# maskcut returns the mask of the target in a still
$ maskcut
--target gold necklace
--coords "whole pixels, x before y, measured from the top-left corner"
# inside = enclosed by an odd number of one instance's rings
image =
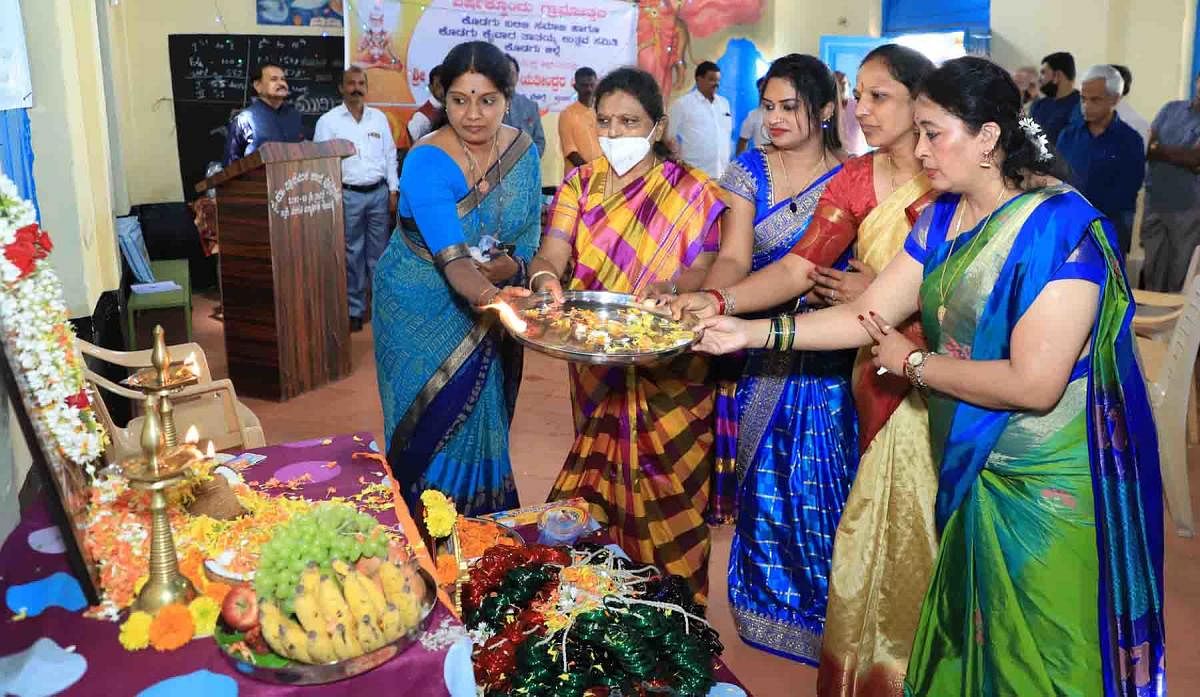
[[[478,244],[484,235],[482,214],[482,200],[490,190],[490,185],[486,179],[487,168],[484,172],[484,177],[479,175],[477,162],[460,136],[458,140],[467,161],[469,176],[478,192],[481,199],[481,203],[474,211],[476,218],[476,230],[477,238],[474,243]],[[502,188],[498,196],[496,220],[497,229],[496,233],[498,237],[503,226],[502,218],[505,210],[504,192]],[[492,149],[493,164],[489,164],[488,169],[494,164],[499,164],[499,152],[498,148],[499,130],[493,138]]]
[[[792,191],[789,174],[780,150],[776,148],[775,153],[788,191]],[[815,179],[820,166],[826,163],[826,154],[824,148],[822,148],[822,155],[810,172],[805,189],[807,189]],[[798,210],[796,198],[802,191],[794,191],[790,196],[789,210],[795,215]]]
[[[474,157],[461,137],[458,137],[458,141],[467,161],[469,174],[475,186],[481,194],[486,194],[490,188],[490,184],[479,173],[479,169],[478,164]],[[499,129],[494,136],[492,146],[492,153],[493,163],[499,161],[498,145]],[[487,171],[485,168],[484,172],[485,176]]]
[[[938,289],[939,293],[939,304],[936,312],[939,323],[943,323],[946,313],[947,293],[955,287],[969,262],[970,254],[974,249],[976,242],[982,237],[985,230],[992,217],[998,208],[1006,188],[1002,186],[992,209],[977,233],[972,239],[967,249],[967,253],[957,268],[949,273],[943,273],[939,279]],[[947,267],[954,254],[955,247],[959,236],[965,203],[961,203],[956,211],[954,233],[947,258]],[[947,275],[952,276],[947,286],[946,280]]]

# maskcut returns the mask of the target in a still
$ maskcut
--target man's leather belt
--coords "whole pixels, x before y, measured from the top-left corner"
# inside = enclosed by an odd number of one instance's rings
[[[353,191],[359,193],[369,193],[374,191],[386,184],[386,179],[382,179],[372,184],[366,185],[361,185],[343,184],[343,189]]]

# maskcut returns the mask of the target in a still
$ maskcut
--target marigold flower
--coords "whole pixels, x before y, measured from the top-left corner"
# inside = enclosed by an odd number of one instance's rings
[[[124,648],[129,651],[134,651],[146,648],[150,644],[149,633],[150,627],[153,620],[152,616],[145,612],[136,611],[131,613],[124,623],[120,626],[119,635],[119,641]]]
[[[190,641],[195,633],[195,624],[188,608],[180,604],[171,604],[160,609],[149,627],[149,635],[150,643],[157,651],[170,651],[181,647]]]

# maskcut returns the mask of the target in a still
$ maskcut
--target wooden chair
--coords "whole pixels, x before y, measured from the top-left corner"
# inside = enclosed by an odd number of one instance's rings
[[[1200,349],[1200,281],[1193,280],[1189,286],[1188,301],[1175,323],[1169,343],[1139,336],[1137,344],[1152,406],[1158,436],[1163,487],[1169,510],[1179,536],[1192,537],[1195,532],[1188,473],[1186,429],[1190,411],[1189,400],[1195,403],[1193,383],[1197,354]]]
[[[238,400],[232,382],[227,379],[213,380],[203,350],[198,344],[190,343],[168,347],[172,356],[179,359],[194,354],[199,376],[198,383],[181,391],[173,400],[176,424],[181,437],[189,426],[196,425],[203,440],[212,440],[218,450],[261,447],[266,445],[265,437],[259,420],[251,410]],[[105,454],[106,461],[112,464],[140,453],[139,439],[143,417],[133,418],[124,428],[116,426],[98,393],[94,403],[99,419],[110,435],[112,441]],[[78,339],[76,343],[82,355],[134,370],[151,366],[150,350],[127,352],[111,351]],[[117,384],[90,369],[84,361],[84,373],[93,390],[102,390],[141,403],[142,393]]]

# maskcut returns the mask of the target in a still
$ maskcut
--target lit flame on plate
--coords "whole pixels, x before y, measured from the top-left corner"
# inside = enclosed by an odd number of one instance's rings
[[[198,364],[194,351],[185,358],[183,362],[185,369],[193,375],[198,377]]]
[[[188,429],[185,434],[184,442],[190,444],[196,444],[199,440],[199,432],[196,426],[192,424]]]
[[[213,442],[211,439],[208,443],[205,455],[206,458],[210,460],[215,459],[215,448]]]
[[[506,303],[498,301],[488,305],[483,308],[497,311],[502,322],[511,332],[518,334],[524,334],[528,328],[527,322],[522,319],[511,306]]]

